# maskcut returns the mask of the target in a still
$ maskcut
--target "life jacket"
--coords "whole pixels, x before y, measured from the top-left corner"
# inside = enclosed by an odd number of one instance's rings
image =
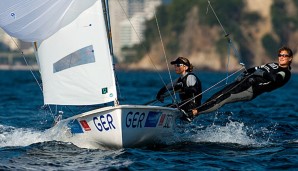
[[[266,71],[266,77],[256,77],[257,85],[256,83],[253,87],[254,93],[255,96],[263,93],[264,92],[269,92],[281,87],[286,84],[289,80],[291,76],[290,68],[283,68],[278,65],[278,63],[267,63],[269,64],[263,65],[258,67],[258,69],[262,69],[265,73]]]
[[[182,102],[183,103],[187,101],[196,96],[198,97],[194,98],[192,101],[188,102],[193,104],[192,105],[195,107],[202,105],[201,104],[202,95],[200,95],[198,94],[201,94],[202,90],[201,86],[201,82],[196,75],[192,73],[188,73],[183,77],[181,79],[181,77],[177,80],[177,84],[182,84],[181,92],[179,94],[180,99]],[[195,85],[187,87],[187,79],[189,75],[191,75],[195,76],[196,80],[196,81]]]

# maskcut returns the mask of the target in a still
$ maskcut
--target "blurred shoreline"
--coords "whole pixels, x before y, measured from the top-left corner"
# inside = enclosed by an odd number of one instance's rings
[[[17,52],[3,52],[1,53],[0,54],[0,70],[39,70],[39,65],[38,67],[37,62],[34,53],[24,53],[24,54]],[[151,63],[152,68],[147,62],[147,64],[141,63],[137,64],[133,63],[123,63],[119,62],[121,63],[115,63],[115,69],[119,71],[165,71],[167,70],[166,66],[162,67],[157,67],[155,68]],[[194,65],[194,71],[201,71],[222,72],[226,72],[226,67],[218,69],[211,68],[207,68],[207,67],[203,68],[199,66]],[[292,63],[292,70],[290,70],[294,73],[298,73],[298,66],[296,63]],[[229,71],[231,72],[240,69],[233,67],[229,67]],[[170,66],[170,71],[174,69]],[[249,68],[251,67],[247,66],[245,67]]]
[[[37,71],[39,70],[39,66],[37,64],[29,65],[30,66],[20,64],[10,65],[4,64],[0,64],[0,71],[6,71],[4,70],[11,71],[29,71],[27,70]],[[152,69],[148,69],[140,68],[129,69],[122,64],[116,64],[116,71],[152,71],[152,72],[155,71],[153,66]],[[199,71],[206,71],[215,72],[224,73],[227,71],[224,69],[220,70],[204,69],[194,69],[194,72]],[[298,71],[297,67],[292,67],[291,72],[294,73],[298,73]],[[160,69],[157,71],[162,72],[167,71],[167,69]],[[229,70],[229,72],[233,72],[235,70]],[[175,71],[171,68],[170,69],[171,71]]]

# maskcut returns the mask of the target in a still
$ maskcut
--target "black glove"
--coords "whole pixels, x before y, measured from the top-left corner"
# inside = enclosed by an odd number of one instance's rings
[[[237,77],[236,77],[235,81],[241,82],[239,81],[242,81],[247,75],[248,77],[248,73],[245,71],[242,73]]]
[[[264,77],[264,73],[266,72],[260,69],[257,69],[253,74],[253,75],[258,76]]]
[[[177,91],[182,89],[183,88],[183,84],[184,83],[180,82],[178,83],[174,86],[174,90]]]
[[[248,79],[249,83],[252,85],[254,85],[256,82],[255,78],[252,77]]]
[[[164,102],[164,98],[163,94],[157,94],[156,99],[161,102],[163,103]]]
[[[156,99],[159,101],[163,103],[164,102],[164,98],[163,94],[165,93],[166,89],[166,87],[164,87],[160,89],[156,96]]]

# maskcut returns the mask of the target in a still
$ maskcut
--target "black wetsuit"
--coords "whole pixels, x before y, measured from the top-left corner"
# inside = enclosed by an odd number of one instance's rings
[[[173,83],[174,89],[175,91],[179,91],[179,97],[181,101],[178,105],[179,105],[180,108],[187,112],[189,112],[196,107],[201,105],[201,103],[202,95],[198,95],[202,92],[201,82],[200,80],[195,74],[191,73],[188,73],[182,77],[180,77],[175,81]],[[160,89],[157,95],[157,98],[166,92],[168,88],[168,90],[172,90],[172,88],[171,84],[168,84],[167,87],[164,87]],[[188,85],[187,82],[187,78],[191,75],[193,75],[195,78],[195,84],[193,85]],[[176,104],[175,106],[172,107],[176,107]]]
[[[201,106],[197,108],[199,113],[204,113],[211,112],[218,109],[218,108],[227,103],[242,101],[247,101],[251,100],[255,98],[259,95],[265,92],[269,92],[285,85],[289,80],[291,76],[290,68],[283,68],[278,65],[278,63],[268,63],[268,64],[252,68],[249,69],[242,74],[242,78],[235,81],[216,93],[210,98]]]

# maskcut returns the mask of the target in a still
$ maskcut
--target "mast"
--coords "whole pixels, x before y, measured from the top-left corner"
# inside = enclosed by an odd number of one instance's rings
[[[112,36],[111,27],[110,18],[109,9],[109,5],[108,0],[102,0],[102,5],[104,18],[106,25],[106,30],[109,46],[110,53],[112,57],[112,62],[114,58],[113,47]],[[119,103],[118,99],[116,99],[114,100],[114,104],[115,106],[119,105]],[[113,66],[114,76],[115,74],[116,75],[115,71],[114,62],[113,62]],[[116,85],[118,85],[118,83],[116,77],[116,76],[114,77]],[[119,87],[120,86],[116,86],[117,90],[117,93],[122,94],[118,92],[121,91],[118,89]]]
[[[108,0],[102,0],[104,17],[106,25],[106,30],[109,43],[110,52],[112,56],[114,56],[113,51],[112,35],[111,28],[110,20],[109,9],[109,5]]]

